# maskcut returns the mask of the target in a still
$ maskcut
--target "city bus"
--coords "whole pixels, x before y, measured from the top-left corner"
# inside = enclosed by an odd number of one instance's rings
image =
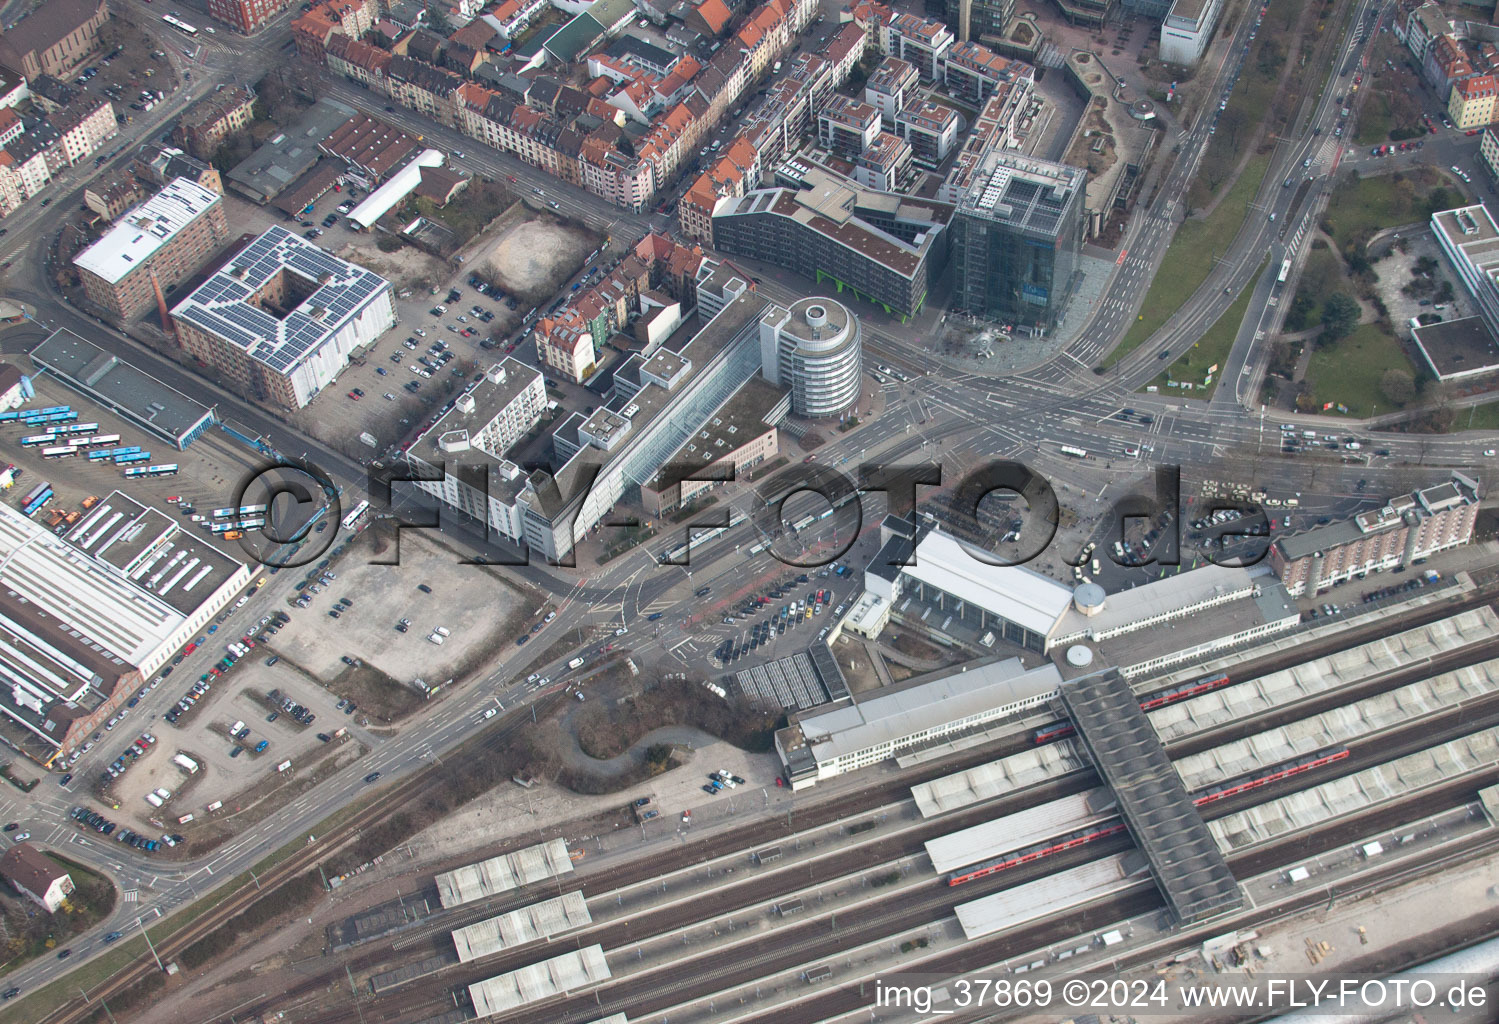
[[[1287,281],[1293,262],[1289,259],[1285,259],[1282,264],[1277,279],[1277,284],[1283,284]]]
[[[1074,458],[1081,459],[1087,459],[1087,451],[1076,447],[1065,445],[1060,446],[1060,452],[1064,455]]]
[[[103,434],[76,440],[70,438],[69,443],[77,444],[81,447],[98,448],[111,448],[119,445],[122,436],[116,434]]]
[[[20,438],[21,447],[32,447],[42,445],[49,445],[54,443],[59,439],[55,433],[47,433],[45,434],[33,435]]]
[[[125,478],[146,478],[176,475],[178,471],[178,464],[161,464],[157,465],[127,468],[124,472]]]
[[[91,435],[97,432],[100,425],[97,423],[84,423],[80,424],[61,425],[55,428],[57,433],[64,434],[77,434],[81,435],[86,434]]]
[[[132,446],[113,449],[108,453],[111,457],[116,457],[135,454],[140,452],[141,448],[137,446]]]
[[[53,498],[54,493],[50,484],[44,482],[36,486],[27,496],[22,505],[21,510],[25,516],[32,517]]]
[[[43,448],[40,455],[45,459],[54,459],[75,457],[79,451],[78,446],[68,445]]]
[[[196,37],[198,34],[198,29],[193,26],[170,15],[163,15],[161,21],[183,33],[191,37]]]
[[[368,510],[370,506],[368,501],[360,501],[349,514],[345,516],[341,522],[342,529],[352,530],[355,526]]]
[[[268,505],[261,504],[249,505],[238,507],[237,514],[241,516],[251,516],[263,514],[268,511]]]
[[[149,452],[138,452],[138,453],[113,457],[115,465],[127,465],[145,462],[149,462],[151,455]]]

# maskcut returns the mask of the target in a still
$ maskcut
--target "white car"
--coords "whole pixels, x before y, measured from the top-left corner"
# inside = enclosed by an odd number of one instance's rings
[[[497,713],[497,709],[493,708],[489,708],[484,712],[483,717],[486,720],[493,718]]]
[[[1486,449],[1483,453],[1485,457],[1495,457],[1499,452],[1494,449]]]
[[[624,626],[617,628],[614,632],[614,636],[622,636],[628,633],[628,629]]]

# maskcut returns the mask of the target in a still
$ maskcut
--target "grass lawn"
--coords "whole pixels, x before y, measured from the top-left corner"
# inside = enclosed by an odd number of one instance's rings
[[[1150,337],[1183,305],[1205,280],[1212,268],[1214,254],[1223,255],[1243,225],[1249,208],[1263,181],[1269,162],[1269,154],[1251,159],[1233,187],[1210,216],[1201,220],[1189,220],[1179,228],[1148,291],[1136,321],[1119,345],[1105,358],[1104,365],[1111,366]]]
[[[1340,184],[1334,191],[1324,219],[1331,224],[1334,239],[1340,251],[1351,238],[1365,238],[1382,229],[1404,223],[1425,221],[1426,217],[1416,196],[1444,182],[1440,173],[1429,167],[1414,167],[1403,175],[1413,186],[1414,195],[1403,198],[1391,174],[1360,178],[1354,185]]]
[[[1357,132],[1354,140],[1357,145],[1371,147],[1389,140],[1389,133],[1394,126],[1393,111],[1390,97],[1386,91],[1379,90],[1365,100],[1359,112],[1357,122]]]
[[[1319,407],[1327,403],[1340,403],[1347,406],[1349,416],[1364,417],[1396,411],[1379,389],[1381,376],[1389,369],[1402,369],[1417,377],[1418,372],[1405,355],[1396,339],[1373,324],[1364,324],[1333,346],[1313,352],[1306,375],[1312,386],[1312,396]]]
[[[1499,402],[1490,402],[1474,406],[1467,410],[1459,409],[1455,411],[1454,422],[1454,432],[1465,430],[1499,430]]]
[[[1147,385],[1157,388],[1160,392],[1201,399],[1211,398],[1221,378],[1216,374],[1208,386],[1201,385],[1211,366],[1222,366],[1228,355],[1246,313],[1255,286],[1252,280],[1241,292],[1236,300],[1190,349]],[[1194,389],[1167,388],[1168,380],[1194,383]],[[1266,263],[1262,263],[1255,277],[1264,271]]]

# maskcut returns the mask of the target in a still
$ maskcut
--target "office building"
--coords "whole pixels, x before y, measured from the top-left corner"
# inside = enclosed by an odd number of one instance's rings
[[[846,306],[825,296],[799,300],[788,308],[772,306],[759,322],[762,373],[768,381],[791,392],[791,411],[798,416],[808,418],[838,417],[852,411],[859,397],[862,368],[862,338],[859,320]]]
[[[1490,332],[1499,334],[1499,243],[1499,229],[1484,203],[1433,213],[1431,220],[1432,230],[1442,252],[1470,295]]]
[[[820,284],[877,304],[892,314],[904,318],[914,315],[924,304],[931,280],[940,273],[947,260],[947,230],[952,208],[942,203],[871,190],[807,162],[794,160],[776,172],[781,180],[795,183],[795,187],[766,188],[719,200],[713,215],[714,247],[725,253],[772,261],[788,267]]]
[[[569,557],[575,544],[600,526],[611,509],[641,482],[653,479],[674,455],[760,370],[759,319],[769,303],[750,290],[730,302],[677,351],[666,345],[648,359],[633,354],[614,374],[615,397],[588,415],[575,411],[553,431],[553,448],[561,467],[554,476],[533,472],[519,495],[524,542],[534,556],[557,560]]]
[[[338,258],[279,226],[268,229],[172,310],[180,345],[255,399],[301,409],[334,380],[357,351],[373,342],[396,323],[392,284],[371,271]]]
[[[142,205],[128,213],[100,239],[73,258],[88,297],[117,320],[128,321],[142,314],[156,302],[156,288],[164,290],[194,275],[203,262],[228,241],[229,233],[221,196],[185,178],[177,178]]]
[[[954,279],[953,308],[980,316],[1037,329],[1047,329],[1058,322],[1073,288],[1085,223],[1083,204],[1087,173],[1075,167],[1036,159],[1015,151],[991,150],[982,156],[969,184],[959,196],[951,224]]]
[[[487,530],[518,543],[522,535],[517,497],[526,480],[523,471],[507,457],[509,450],[537,424],[549,406],[542,373],[509,357],[487,370],[482,380],[471,385],[438,420],[413,443],[405,455],[418,480],[414,486],[455,510],[483,524]]]
[[[1479,508],[1478,482],[1455,471],[1448,482],[1391,499],[1384,507],[1355,515],[1352,519],[1313,528],[1278,539],[1270,548],[1270,565],[1292,596],[1311,596],[1342,582],[1374,572],[1408,565],[1420,558],[1471,542]]]
[[[1159,54],[1162,61],[1187,67],[1196,67],[1212,40],[1222,8],[1222,0],[1174,0],[1162,21]]]
[[[641,484],[641,505],[648,514],[663,515],[691,502],[720,485],[720,480],[743,480],[745,474],[779,454],[779,424],[790,411],[790,393],[766,381],[751,379],[667,461],[672,472],[658,474],[651,480]],[[694,479],[681,479],[690,474]]]

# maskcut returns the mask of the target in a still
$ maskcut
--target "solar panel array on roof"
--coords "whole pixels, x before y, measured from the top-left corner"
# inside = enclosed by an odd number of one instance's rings
[[[1208,919],[1241,907],[1244,898],[1218,847],[1187,792],[1128,682],[1114,668],[1063,683],[1058,694],[1097,770],[1114,793],[1128,828],[1146,855],[1154,877],[1175,917],[1183,924]]]
[[[174,309],[173,314],[243,348],[248,355],[279,373],[286,373],[390,284],[369,270],[340,259],[278,226],[267,230]],[[319,286],[282,320],[252,303],[249,299],[284,269]]]

